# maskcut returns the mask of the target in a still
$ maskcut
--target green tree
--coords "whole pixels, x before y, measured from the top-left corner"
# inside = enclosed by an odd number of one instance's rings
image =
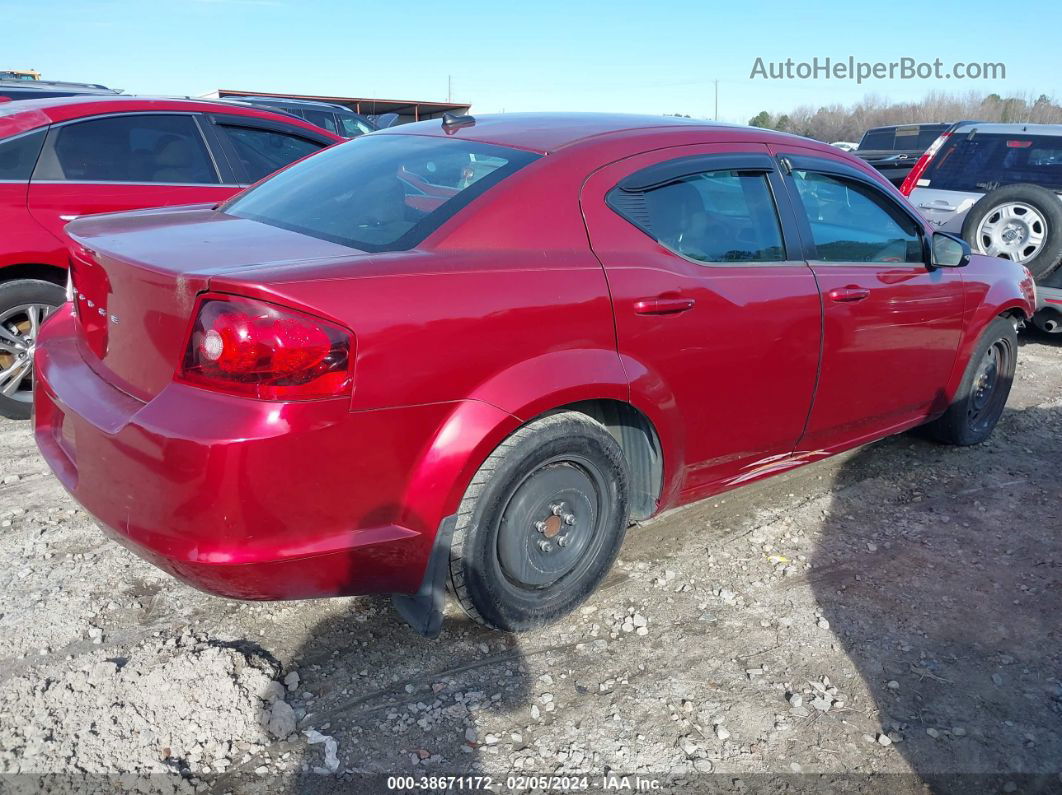
[[[771,115],[766,111],[761,111],[749,120],[749,125],[755,127],[768,128],[772,128],[772,123]]]

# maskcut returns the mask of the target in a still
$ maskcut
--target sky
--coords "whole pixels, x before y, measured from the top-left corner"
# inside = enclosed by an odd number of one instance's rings
[[[470,102],[474,113],[526,111],[623,111],[714,118],[717,80],[719,120],[744,123],[762,109],[777,114],[799,105],[850,104],[870,94],[894,101],[917,99],[932,89],[1062,98],[1062,74],[1057,39],[1062,20],[1062,3],[1040,1],[1001,6],[997,0],[870,2],[738,2],[551,0],[532,3],[439,1],[239,0],[0,0],[0,69],[34,68],[50,79],[101,83],[130,93],[198,96],[219,88],[271,92],[446,101]],[[947,73],[955,62],[1005,63],[1006,79],[978,80],[770,80],[750,77],[756,62],[848,60],[869,62],[941,60]]]

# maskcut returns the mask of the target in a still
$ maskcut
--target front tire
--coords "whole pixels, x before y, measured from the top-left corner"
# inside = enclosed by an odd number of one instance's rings
[[[460,506],[449,560],[451,588],[466,613],[475,621],[500,631],[519,632],[547,624],[573,611],[598,586],[611,568],[624,538],[629,516],[627,468],[619,445],[601,424],[578,412],[562,412],[539,419],[517,430],[488,457],[473,479]]]
[[[1017,357],[1017,333],[1013,319],[998,316],[986,329],[973,352],[953,402],[943,416],[925,426],[930,436],[943,443],[965,446],[981,443],[991,434],[1003,413],[1013,382]]]
[[[46,316],[65,301],[65,288],[50,282],[32,279],[17,279],[0,284],[0,415],[13,419],[29,419],[32,408],[33,369],[33,351],[40,326]]]

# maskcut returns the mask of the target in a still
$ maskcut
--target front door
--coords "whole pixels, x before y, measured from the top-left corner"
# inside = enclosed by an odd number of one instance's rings
[[[781,150],[792,173],[786,179],[808,243],[807,256],[823,294],[824,326],[822,373],[802,449],[843,447],[908,425],[946,407],[943,389],[949,378],[961,336],[964,303],[961,271],[929,267],[925,224],[874,180],[847,163],[792,146]]]
[[[820,354],[821,307],[814,277],[800,251],[780,177],[763,144],[705,145],[661,149],[624,160],[596,171],[584,185],[581,201],[593,250],[605,268],[614,307],[619,351],[632,381],[633,401],[645,400],[676,414],[684,448],[681,478],[687,499],[758,474],[788,457],[802,433],[811,406]]]

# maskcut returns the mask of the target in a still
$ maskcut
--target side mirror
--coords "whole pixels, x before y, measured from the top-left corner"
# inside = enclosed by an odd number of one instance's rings
[[[968,265],[972,250],[969,244],[961,238],[945,232],[934,232],[932,238],[932,250],[931,265],[936,268],[951,268],[964,267]]]

